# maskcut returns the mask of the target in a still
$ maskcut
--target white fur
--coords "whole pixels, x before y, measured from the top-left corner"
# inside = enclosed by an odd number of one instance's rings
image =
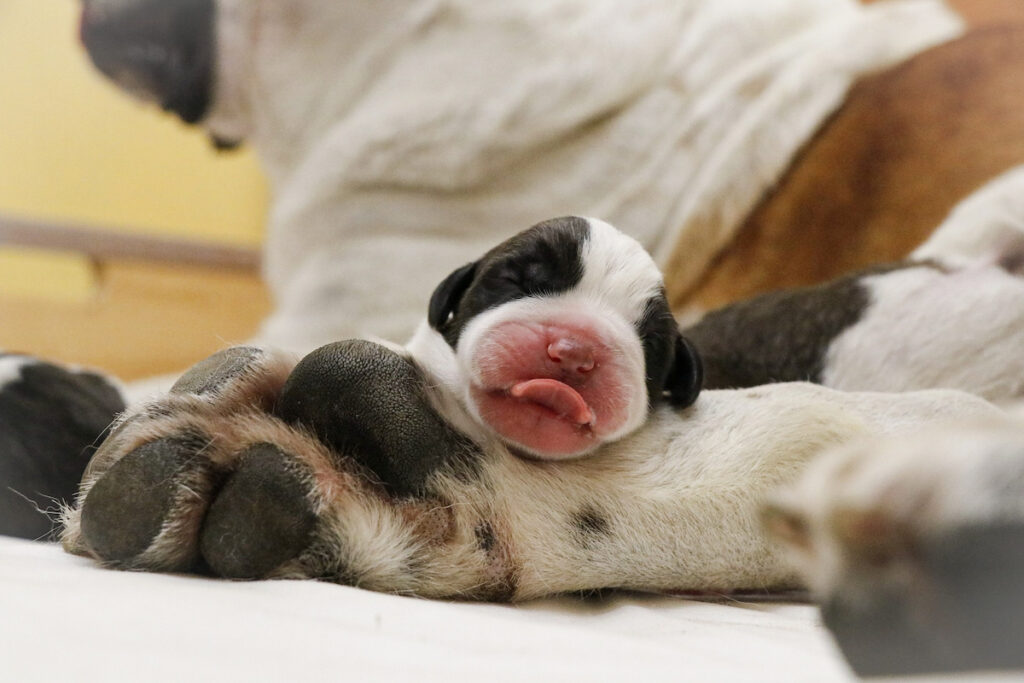
[[[21,371],[23,367],[35,363],[34,359],[24,356],[11,355],[0,357],[0,391],[8,384],[16,382],[20,380],[22,375]]]
[[[927,388],[953,388],[968,391],[991,400],[1004,401],[1024,396],[1024,279],[994,265],[991,257],[970,265],[963,265],[946,272],[925,266],[866,277],[861,281],[868,291],[871,303],[860,320],[836,337],[828,349],[821,378],[823,385],[844,390],[904,391]]]
[[[915,259],[934,259],[950,263],[967,264],[988,258],[1024,240],[1024,166],[1018,166],[993,179],[959,203],[928,240],[911,255]]]
[[[330,455],[306,433],[289,429],[271,416],[254,412],[242,386],[225,392],[213,402],[173,393],[162,404],[169,412],[139,413],[99,451],[85,479],[79,505],[99,477],[130,449],[147,440],[189,429],[212,436],[210,443],[198,455],[229,471],[247,444],[269,441],[292,454],[311,471],[312,500],[321,520],[316,533],[319,545],[272,572],[279,577],[336,577],[371,589],[440,597],[527,599],[559,592],[617,586],[647,590],[682,589],[706,590],[775,589],[799,584],[783,553],[761,532],[761,506],[778,486],[794,481],[823,449],[871,435],[891,435],[927,429],[952,418],[998,418],[1002,413],[980,399],[960,392],[936,391],[896,394],[838,392],[817,385],[790,383],[739,391],[706,391],[694,406],[679,412],[662,406],[643,429],[584,459],[557,463],[522,460],[497,443],[486,443],[474,476],[435,475],[425,498],[396,499],[364,481],[344,456]],[[208,479],[198,478],[183,489],[181,501],[152,547],[126,566],[154,570],[177,570],[194,559],[203,500],[216,494]],[[85,553],[79,509],[68,510],[63,540],[69,551]],[[603,529],[587,535],[574,520],[587,509],[602,517]],[[481,547],[477,531],[485,521],[494,532],[490,548]]]
[[[218,0],[217,90],[206,128],[224,138],[246,137],[255,143],[272,182],[274,199],[266,243],[265,272],[278,307],[261,334],[265,342],[302,352],[334,339],[371,334],[404,340],[422,315],[423,295],[457,263],[468,261],[521,226],[555,215],[594,213],[622,226],[658,256],[682,280],[696,278],[823,120],[839,105],[852,80],[959,33],[960,21],[937,0],[894,0],[865,7],[852,0],[516,0]]]

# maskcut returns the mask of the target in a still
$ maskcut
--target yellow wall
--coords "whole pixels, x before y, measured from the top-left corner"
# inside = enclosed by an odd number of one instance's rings
[[[77,40],[78,3],[74,0],[0,0],[0,214],[83,222],[100,227],[213,240],[253,246],[260,242],[266,206],[266,186],[251,153],[216,153],[201,132],[187,128],[171,116],[130,100],[95,72]],[[34,294],[82,296],[86,265],[68,257],[53,258],[0,246],[0,294],[19,296]]]

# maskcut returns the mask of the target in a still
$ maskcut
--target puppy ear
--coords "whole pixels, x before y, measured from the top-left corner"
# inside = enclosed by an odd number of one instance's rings
[[[428,315],[428,321],[431,327],[439,331],[456,309],[476,274],[477,262],[473,262],[459,268],[446,277],[434,291],[429,304]]]
[[[675,351],[673,363],[666,380],[665,388],[670,402],[673,406],[681,408],[691,405],[695,402],[702,388],[703,382],[703,364],[696,348],[688,339],[679,334],[675,341]]]

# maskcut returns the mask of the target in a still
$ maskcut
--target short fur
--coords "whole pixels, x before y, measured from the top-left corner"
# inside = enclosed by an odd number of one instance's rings
[[[452,264],[471,260],[520,226],[565,213],[600,215],[621,226],[653,252],[675,280],[693,283],[833,112],[855,80],[961,33],[961,21],[938,0],[891,1],[864,8],[851,0],[653,0],[637,3],[584,0],[187,0],[83,0],[83,36],[91,58],[120,86],[195,120],[218,141],[251,142],[269,175],[273,195],[263,269],[277,308],[263,329],[262,342],[306,352],[330,340],[370,334],[404,341],[422,316],[420,296],[442,278]],[[391,264],[404,264],[398,278]],[[192,21],[191,34],[178,29]]]
[[[655,410],[644,428],[579,461],[548,463],[522,460],[495,439],[473,433],[467,461],[449,449],[423,457],[434,464],[418,482],[401,481],[408,495],[394,496],[394,468],[366,456],[360,444],[350,440],[333,447],[315,437],[340,416],[335,412],[327,423],[314,415],[292,421],[252,407],[288,401],[287,393],[305,388],[267,380],[270,367],[283,367],[269,355],[254,356],[249,372],[224,379],[225,390],[205,396],[174,392],[130,413],[92,461],[75,508],[67,512],[64,547],[118,567],[166,571],[211,569],[219,575],[317,577],[378,590],[438,597],[519,600],[562,592],[615,586],[642,589],[760,590],[795,586],[799,581],[759,529],[759,509],[778,485],[792,481],[821,449],[868,434],[895,433],[966,415],[993,416],[999,412],[978,398],[947,391],[900,394],[847,394],[808,384],[782,384],[744,391],[706,391],[694,406],[680,411],[665,405]],[[420,415],[425,408],[414,387],[386,380],[400,366],[420,375],[435,394],[446,393],[425,368],[383,346],[362,342],[330,345],[302,363],[349,368],[331,381],[358,382],[394,406],[401,425],[406,410]],[[251,526],[277,504],[271,490],[293,490],[294,484],[275,487],[275,472],[296,472],[304,484],[302,499],[288,504],[315,516],[305,547],[266,570],[267,548],[284,542],[271,530],[251,534]],[[163,478],[150,494],[126,497],[105,483],[127,476],[136,482],[174,453],[163,444],[186,433],[196,444],[178,475]],[[202,519],[218,508],[240,511],[217,523],[223,534],[249,540],[235,544],[227,569]],[[175,500],[152,540],[136,527],[156,500]],[[248,506],[218,502],[241,471],[252,494]],[[107,528],[134,529],[132,552],[113,552],[105,542]],[[258,444],[271,444],[280,462],[251,470],[244,457]],[[436,434],[419,419],[404,436],[413,444],[437,443]],[[396,428],[381,420],[361,423],[367,438],[381,438]],[[359,416],[359,407],[337,403],[335,410]],[[152,466],[134,454],[156,448]],[[268,392],[252,404],[254,385]],[[449,411],[459,402],[439,397]]]

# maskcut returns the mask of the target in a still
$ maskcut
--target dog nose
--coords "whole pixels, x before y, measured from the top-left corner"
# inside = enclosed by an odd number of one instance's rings
[[[197,123],[205,114],[212,96],[214,53],[214,25],[216,14],[214,0],[82,0],[79,27],[80,39],[93,63],[102,73],[133,95],[156,103],[166,110],[175,113],[188,123]]]
[[[595,366],[593,350],[589,345],[567,338],[560,338],[548,345],[547,352],[550,359],[555,362],[559,363],[575,372],[584,373],[591,371]]]

